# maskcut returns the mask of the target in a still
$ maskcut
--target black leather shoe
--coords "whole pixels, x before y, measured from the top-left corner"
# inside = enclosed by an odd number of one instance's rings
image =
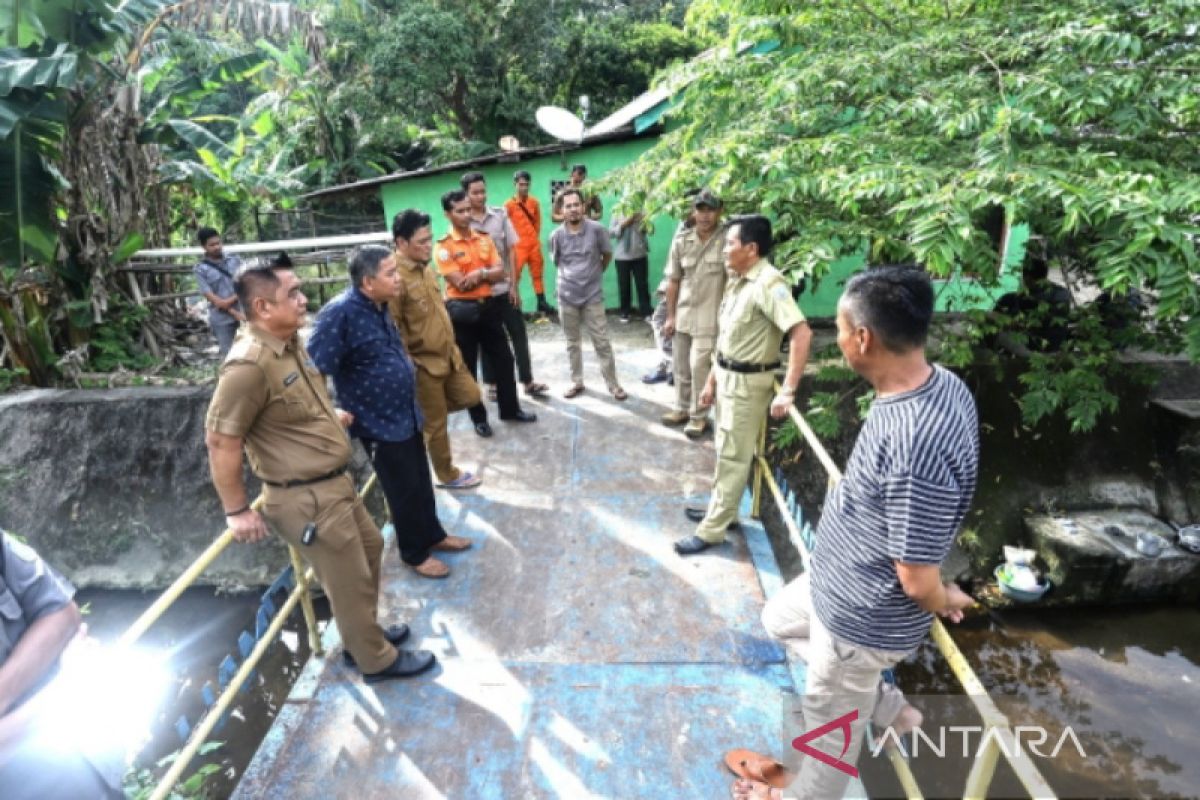
[[[404,622],[399,624],[391,625],[384,628],[384,637],[394,646],[399,646],[410,634],[410,629]],[[351,667],[355,667],[356,663],[354,658],[348,650],[343,649],[343,660],[346,666]]]
[[[697,554],[703,551],[722,543],[710,543],[694,535],[675,541],[674,548],[677,553],[682,556]]]
[[[363,675],[364,681],[368,683],[375,683],[391,679],[414,676],[432,667],[436,662],[436,657],[432,652],[421,650],[413,651],[400,651],[396,659],[390,666],[379,672]]]
[[[501,420],[508,422],[514,422],[529,423],[536,422],[537,416],[535,413],[522,410],[518,410],[512,417],[502,417]]]
[[[702,522],[706,515],[707,507],[686,506],[684,510],[685,515],[688,520],[695,523]],[[736,519],[728,524],[726,530],[733,531],[740,528],[740,522]]]
[[[474,424],[474,429],[478,436],[485,438],[493,437],[493,430],[487,421]]]

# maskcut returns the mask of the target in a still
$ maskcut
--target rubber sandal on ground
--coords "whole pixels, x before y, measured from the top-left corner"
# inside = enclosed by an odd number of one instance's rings
[[[795,776],[780,763],[774,759],[746,749],[735,749],[725,753],[724,762],[727,768],[738,777],[765,784],[773,788],[785,788],[791,783]]]
[[[565,390],[562,397],[569,399],[574,398],[580,395],[584,392],[585,388],[583,384],[575,384]]]
[[[481,478],[469,472],[462,472],[459,477],[450,482],[438,484],[439,488],[454,490],[475,488],[481,484]]]
[[[443,562],[433,557],[429,557],[419,565],[411,567],[417,574],[427,578],[438,579],[444,578],[448,576],[450,572],[449,567]]]

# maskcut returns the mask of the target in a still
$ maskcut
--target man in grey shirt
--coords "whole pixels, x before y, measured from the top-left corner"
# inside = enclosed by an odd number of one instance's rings
[[[601,367],[601,371],[609,392],[618,400],[626,400],[628,396],[618,381],[612,347],[607,332],[602,287],[603,272],[613,255],[608,233],[602,225],[585,218],[582,194],[577,189],[569,188],[559,194],[565,221],[550,237],[549,246],[557,271],[557,289],[561,324],[567,340],[572,384],[564,393],[565,398],[573,398],[584,392],[581,327],[586,326]]]
[[[620,305],[620,320],[627,323],[631,317],[631,278],[636,287],[639,305],[639,317],[649,319],[653,314],[648,283],[648,245],[646,223],[641,211],[628,216],[614,213],[610,222],[609,231],[616,244],[614,255],[617,270]]]
[[[208,323],[218,342],[218,360],[223,361],[233,342],[239,325],[246,320],[240,309],[234,288],[234,277],[242,264],[237,256],[224,255],[221,236],[215,229],[206,227],[198,231],[197,238],[205,253],[204,258],[193,268],[199,289],[209,303]]]

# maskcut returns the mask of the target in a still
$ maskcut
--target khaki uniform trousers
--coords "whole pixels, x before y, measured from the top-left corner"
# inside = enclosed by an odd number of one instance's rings
[[[296,549],[312,567],[326,593],[345,648],[354,658],[363,673],[379,672],[392,665],[398,652],[386,639],[377,619],[377,611],[384,540],[357,494],[350,474],[344,474],[328,481],[285,489],[264,485],[263,514],[275,533]],[[309,521],[317,524],[317,539],[309,546],[299,540]]]
[[[417,369],[417,399],[425,418],[423,433],[425,443],[438,483],[449,483],[460,477],[462,471],[454,465],[447,428],[449,414],[476,406],[481,402],[480,386],[465,368],[453,367],[448,376],[432,376],[423,368]]]
[[[700,408],[698,400],[711,371],[716,336],[697,336],[677,331],[674,336],[673,351],[673,369],[675,378],[676,410],[687,412],[693,421],[705,421],[708,416],[708,410]]]
[[[599,361],[602,375],[607,387],[610,391],[619,386],[612,346],[608,337],[604,303],[600,301],[583,306],[573,306],[562,302],[560,297],[559,313],[561,325],[566,338],[570,365],[571,379],[574,384],[583,384],[582,328],[586,328]]]
[[[746,486],[759,434],[773,393],[773,374],[769,372],[748,375],[736,373],[716,367],[717,385],[715,447],[718,458],[710,502],[704,519],[699,523],[695,535],[707,542],[715,544],[725,541],[727,525],[736,520],[742,495]],[[675,347],[679,353],[679,339],[677,333]]]
[[[868,720],[884,727],[890,725],[905,704],[903,695],[893,686],[881,683],[880,673],[904,659],[908,653],[869,648],[842,640],[830,631],[812,611],[806,574],[784,588],[764,609],[763,622],[770,634],[785,639],[802,637],[808,639],[804,658],[807,666],[803,712],[804,728],[810,731],[857,710],[857,719],[849,722],[850,740],[848,749],[842,755],[843,737],[835,730],[808,742],[808,746],[853,766],[857,762],[864,740]],[[844,796],[850,775],[817,760],[794,751],[787,758],[798,774],[788,791],[797,797],[818,800],[839,800]]]
[[[765,606],[761,618],[765,629],[769,635],[784,644],[793,656],[806,663],[810,662],[812,629],[814,615],[811,598],[810,575],[806,571],[782,588]],[[875,726],[882,729],[890,726],[907,703],[904,694],[894,683],[879,681],[877,702],[870,719]]]

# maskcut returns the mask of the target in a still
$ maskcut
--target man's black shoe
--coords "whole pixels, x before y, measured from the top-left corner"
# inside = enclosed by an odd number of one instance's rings
[[[410,631],[409,627],[403,623],[391,625],[384,628],[384,637],[394,646],[399,646],[404,640],[408,638]],[[356,663],[354,658],[348,650],[343,649],[343,660],[346,666],[351,667],[356,667]]]
[[[501,420],[508,422],[514,422],[529,423],[536,422],[537,416],[535,413],[522,410],[518,410],[512,417],[502,417]]]
[[[697,523],[702,522],[708,510],[704,507],[687,506],[684,510],[685,515],[689,521]],[[726,530],[731,531],[737,530],[740,526],[740,522],[736,519],[728,524]]]
[[[485,438],[493,437],[493,430],[488,422],[485,421],[474,424],[474,429],[478,436]]]
[[[432,667],[437,662],[434,653],[425,650],[405,651],[401,650],[398,654],[396,659],[390,666],[379,672],[363,675],[364,681],[368,683],[375,683],[391,679],[414,676]]]
[[[694,535],[676,541],[674,544],[675,551],[680,555],[691,555],[699,553],[723,543],[710,543]]]

